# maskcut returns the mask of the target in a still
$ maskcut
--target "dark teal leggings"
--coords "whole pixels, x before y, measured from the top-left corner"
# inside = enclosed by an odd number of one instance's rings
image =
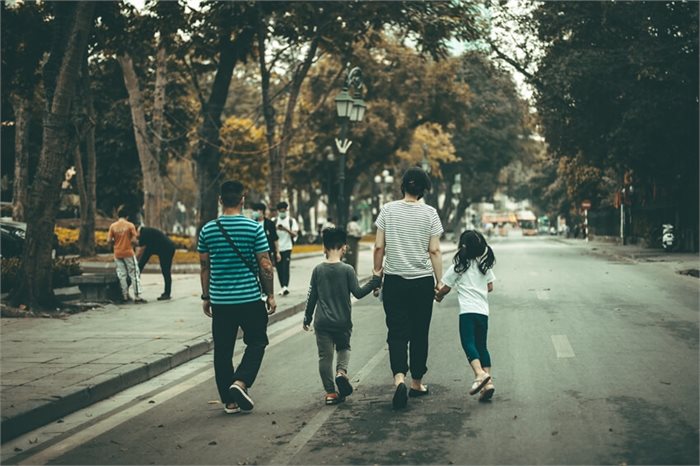
[[[468,313],[459,315],[459,327],[461,343],[469,362],[479,358],[482,367],[491,367],[491,362],[490,355],[487,348],[488,316],[474,313]]]

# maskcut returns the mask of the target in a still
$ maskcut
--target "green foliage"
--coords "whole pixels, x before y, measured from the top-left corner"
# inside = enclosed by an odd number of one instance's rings
[[[617,169],[620,184],[623,171],[633,168],[638,185],[684,186],[688,193],[675,200],[695,199],[688,207],[697,213],[698,129],[698,2],[544,2],[535,13],[539,36],[545,45],[545,54],[536,76],[541,84],[537,100],[546,138],[552,149],[562,157],[577,154],[589,163],[600,168]]]
[[[264,130],[256,126],[249,118],[237,118],[232,116],[225,120],[220,131],[222,158],[220,162],[220,168],[222,172],[222,179],[236,179],[242,182],[249,189],[260,193],[265,192],[269,170],[267,162]]]
[[[525,104],[519,96],[509,73],[499,68],[481,51],[466,52],[462,57],[458,77],[461,82],[468,86],[472,97],[461,110],[466,121],[454,128],[452,140],[459,160],[456,171],[462,174],[462,196],[477,201],[482,197],[491,198],[499,184],[499,172],[512,161],[523,156],[527,149],[524,144],[531,132],[526,117],[527,113]]]
[[[53,277],[52,278],[54,288],[65,287],[70,285],[69,280],[70,276],[76,276],[81,274],[79,259],[71,258],[59,258],[53,259],[52,268]],[[4,258],[0,260],[0,272],[2,279],[0,282],[0,289],[3,293],[8,292],[14,288],[18,283],[20,271],[20,258]]]

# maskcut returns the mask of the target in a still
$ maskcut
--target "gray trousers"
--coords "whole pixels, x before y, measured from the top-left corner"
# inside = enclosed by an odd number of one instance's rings
[[[342,371],[347,372],[350,356],[350,340],[351,330],[339,331],[328,331],[315,329],[319,358],[319,371],[324,388],[327,393],[331,393],[336,391],[335,385],[334,381],[335,372]],[[333,369],[334,349],[337,354],[337,358],[335,371]]]
[[[139,297],[142,293],[142,289],[140,279],[140,272],[134,256],[120,259],[115,258],[116,270],[122,293],[122,297],[127,300],[129,296],[128,291],[129,285],[127,281],[127,276],[134,290],[135,297]]]

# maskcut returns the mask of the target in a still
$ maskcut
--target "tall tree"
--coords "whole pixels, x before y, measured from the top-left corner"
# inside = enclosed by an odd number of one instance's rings
[[[52,283],[51,253],[53,241],[53,232],[58,204],[61,177],[64,171],[57,167],[65,167],[69,157],[73,154],[75,136],[71,130],[70,114],[80,70],[86,52],[88,37],[92,29],[95,4],[91,2],[81,2],[56,9],[56,25],[65,26],[66,33],[61,42],[55,43],[46,66],[52,64],[60,54],[55,81],[45,81],[44,86],[50,96],[47,106],[43,130],[42,148],[35,177],[30,190],[26,242],[22,259],[18,286],[13,290],[10,300],[13,304],[25,303],[32,308],[53,308],[55,304]],[[45,78],[49,80],[55,75],[48,69]]]
[[[534,15],[540,40],[544,45],[544,55],[535,77],[543,84],[536,95],[545,135],[553,151],[560,157],[580,157],[585,163],[603,170],[610,168],[617,172],[619,190],[623,185],[623,174],[634,171],[635,206],[647,206],[655,217],[647,219],[650,223],[679,222],[686,238],[694,236],[697,249],[698,227],[698,7],[698,2],[581,2],[540,4]]]
[[[15,127],[13,197],[13,220],[24,221],[26,216],[28,185],[32,175],[29,169],[29,148],[30,126],[32,122],[32,108],[37,102],[35,95],[39,81],[39,63],[49,48],[48,20],[45,5],[27,2],[13,5],[3,2],[1,12],[3,24],[2,31],[2,60],[3,92],[8,94],[14,115]]]

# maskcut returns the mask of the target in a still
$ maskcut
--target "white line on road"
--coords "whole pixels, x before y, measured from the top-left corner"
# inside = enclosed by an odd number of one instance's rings
[[[148,397],[128,408],[109,416],[86,429],[69,436],[41,451],[27,458],[18,464],[46,464],[67,452],[103,434],[134,417],[139,415],[192,388],[209,380],[213,377],[213,369],[210,362],[203,369],[199,363],[198,370],[191,377],[164,391]],[[279,325],[288,328],[275,334],[270,340],[268,348],[278,344],[303,330],[300,324],[293,326],[294,322],[284,322],[291,319],[286,319]],[[242,350],[243,345],[238,345],[237,354]],[[199,361],[203,356],[193,361]],[[211,358],[207,353],[206,357]]]
[[[320,410],[290,442],[280,449],[276,455],[271,459],[269,464],[276,465],[288,465],[292,460],[311,439],[336,410],[325,407]],[[360,369],[353,379],[356,387],[360,385],[365,377],[367,377],[371,372],[385,357],[387,353],[386,347],[374,355],[367,364]]]
[[[554,346],[557,358],[574,358],[575,354],[571,345],[566,335],[552,335],[551,339]]]
[[[537,290],[536,293],[538,299],[543,300],[549,300],[549,292],[545,290]]]

